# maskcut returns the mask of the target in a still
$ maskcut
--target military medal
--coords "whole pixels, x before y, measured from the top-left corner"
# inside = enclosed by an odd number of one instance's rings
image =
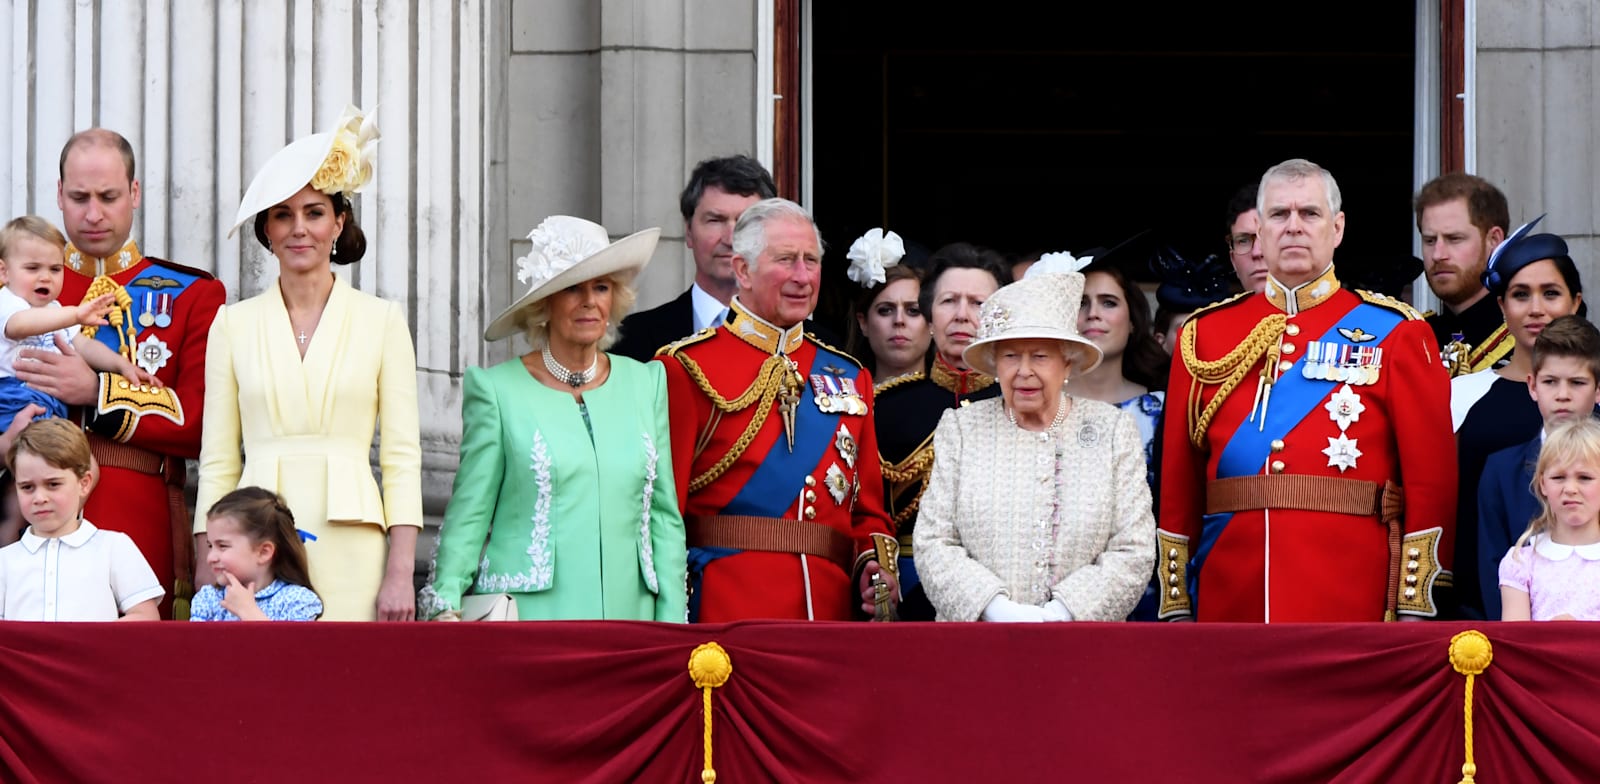
[[[138,323],[142,326],[147,328],[152,326],[157,322],[154,314],[155,306],[155,292],[148,291],[144,293],[142,311],[138,318]]]
[[[1359,416],[1365,409],[1359,394],[1347,383],[1332,395],[1324,408],[1329,412],[1331,419],[1339,425],[1341,432],[1347,430],[1349,425],[1359,420]]]
[[[836,505],[842,505],[851,487],[851,483],[842,470],[835,463],[830,465],[825,475],[824,483],[829,493]]]
[[[835,447],[849,468],[853,468],[858,452],[857,443],[846,426],[841,424],[836,435]]]
[[[153,335],[149,335],[143,342],[139,344],[135,352],[135,360],[139,367],[154,376],[167,362],[171,358],[172,353],[167,344]]]
[[[172,322],[172,295],[167,293],[161,293],[158,298],[157,313],[154,320],[155,326],[163,328],[170,326]]]
[[[1348,438],[1346,434],[1342,432],[1336,437],[1328,437],[1329,446],[1321,452],[1329,457],[1328,467],[1338,467],[1341,473],[1356,466],[1356,460],[1364,454],[1357,448],[1357,440]]]

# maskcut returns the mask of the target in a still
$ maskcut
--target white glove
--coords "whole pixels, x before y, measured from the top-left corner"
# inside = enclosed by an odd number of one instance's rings
[[[1045,604],[1042,610],[1044,616],[1044,620],[1050,622],[1062,622],[1073,621],[1074,617],[1063,601],[1058,597]]]
[[[985,608],[979,618],[984,621],[1001,622],[1042,622],[1046,619],[1044,609],[1036,606],[1016,603],[1003,595],[998,595]]]

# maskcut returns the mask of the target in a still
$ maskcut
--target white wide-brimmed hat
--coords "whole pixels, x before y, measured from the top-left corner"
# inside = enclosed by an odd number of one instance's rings
[[[1080,272],[1028,275],[1022,280],[1002,287],[987,299],[981,309],[978,337],[963,350],[963,358],[970,367],[995,376],[994,348],[998,342],[1022,339],[1046,339],[1062,341],[1076,373],[1086,373],[1098,365],[1103,357],[1100,348],[1077,332],[1077,319],[1086,278]]]
[[[516,260],[518,281],[530,285],[529,290],[494,319],[485,330],[484,338],[493,342],[522,331],[518,322],[519,312],[529,305],[570,286],[608,275],[625,285],[629,284],[650,261],[660,233],[660,228],[648,228],[611,243],[604,226],[580,218],[558,215],[548,217],[528,234],[532,247],[529,254]]]
[[[236,214],[236,220],[226,235],[231,238],[238,228],[257,214],[288,199],[309,184],[327,195],[356,193],[362,191],[372,177],[375,147],[380,135],[373,120],[353,105],[348,106],[332,130],[311,135],[292,142],[273,155],[260,169],[244,194]]]

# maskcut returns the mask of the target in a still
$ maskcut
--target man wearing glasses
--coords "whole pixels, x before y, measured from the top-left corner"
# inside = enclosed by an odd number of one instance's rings
[[[1417,194],[1414,205],[1428,285],[1443,305],[1438,312],[1427,315],[1447,367],[1453,376],[1496,367],[1511,351],[1515,344],[1504,324],[1502,312],[1481,281],[1490,255],[1505,237],[1510,217],[1506,198],[1498,188],[1480,177],[1460,172],[1440,176],[1426,183]]]
[[[1267,281],[1268,269],[1262,250],[1256,239],[1259,223],[1259,217],[1256,206],[1258,184],[1253,183],[1243,187],[1230,199],[1227,212],[1228,222],[1228,233],[1226,241],[1230,261],[1244,292],[1261,293]]]

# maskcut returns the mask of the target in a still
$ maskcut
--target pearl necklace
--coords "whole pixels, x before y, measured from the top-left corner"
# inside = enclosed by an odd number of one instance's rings
[[[1064,422],[1067,414],[1068,402],[1067,396],[1063,393],[1060,399],[1055,417],[1049,426],[1043,431],[1031,431],[1037,432],[1041,440],[1048,440],[1050,433],[1061,426]],[[1023,429],[1018,423],[1010,406],[1003,405],[1003,409],[1008,419],[1013,426]]]
[[[568,369],[555,360],[551,351],[548,347],[542,350],[543,362],[548,372],[557,380],[574,388],[579,388],[593,380],[596,376],[597,372],[599,352],[597,351],[595,359],[585,371],[573,371]]]

